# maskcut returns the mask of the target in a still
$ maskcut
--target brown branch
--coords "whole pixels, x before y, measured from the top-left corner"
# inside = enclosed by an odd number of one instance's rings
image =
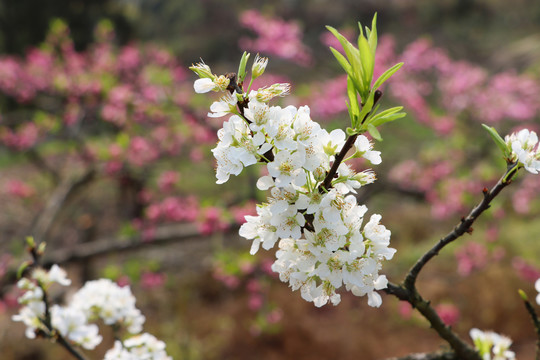
[[[452,352],[439,352],[435,353],[423,353],[411,354],[403,357],[386,359],[389,360],[461,360]]]
[[[506,172],[491,190],[484,188],[483,193],[483,199],[478,205],[473,208],[467,217],[462,218],[459,224],[456,225],[453,230],[440,240],[436,245],[423,255],[409,271],[404,282],[404,286],[408,289],[412,291],[415,289],[415,283],[419,273],[429,260],[435,256],[447,245],[466,233],[470,233],[473,229],[471,227],[478,217],[486,210],[490,208],[491,201],[507,186],[512,182],[509,179],[511,174],[515,172],[517,168],[517,164],[510,164]]]
[[[49,175],[52,181],[56,186],[60,181],[60,177],[57,171],[48,164],[34,148],[26,150],[26,154],[30,160],[36,167],[44,172]]]
[[[150,246],[163,245],[169,243],[192,240],[201,236],[200,232],[195,225],[189,224],[175,224],[171,225],[165,225],[156,229],[154,237],[149,241],[138,235],[132,237],[106,238],[87,243],[78,244],[74,249],[59,249],[49,253],[43,263],[47,266],[54,264],[61,264],[74,262],[82,260],[86,260],[106,254],[135,250]],[[230,230],[235,232],[236,228]]]
[[[67,202],[68,202],[82,189],[95,178],[95,171],[92,168],[76,180],[67,180],[62,182],[58,185],[49,199],[44,209],[41,211],[32,228],[31,233],[38,243],[45,240],[55,221]]]

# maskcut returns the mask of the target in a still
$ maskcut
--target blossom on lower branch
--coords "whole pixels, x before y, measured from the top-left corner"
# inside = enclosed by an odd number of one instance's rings
[[[512,343],[511,339],[493,332],[489,331],[484,332],[476,328],[470,329],[470,335],[473,340],[476,349],[482,357],[483,360],[515,360],[515,353],[509,350]]]
[[[48,289],[55,284],[67,286],[72,283],[66,276],[66,272],[57,265],[53,265],[49,271],[38,267],[32,270],[29,276],[20,280],[17,284],[20,289],[24,291],[18,300],[22,307],[17,315],[12,316],[13,321],[21,322],[26,325],[26,337],[35,338],[37,334],[53,339],[60,335],[71,344],[91,350],[101,343],[102,337],[99,333],[99,327],[91,322],[100,319],[107,325],[114,326],[117,330],[124,327],[132,336],[122,341],[116,341],[114,348],[109,350],[105,356],[106,360],[120,359],[125,360],[172,360],[165,352],[165,344],[148,333],[139,334],[146,319],[135,305],[136,300],[128,286],[121,287],[107,278],[88,282],[74,294],[70,301],[64,306],[49,304],[47,293]]]

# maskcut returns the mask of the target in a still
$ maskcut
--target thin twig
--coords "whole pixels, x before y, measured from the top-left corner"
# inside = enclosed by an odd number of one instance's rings
[[[524,299],[524,303],[533,323],[537,337],[536,348],[536,355],[535,359],[540,360],[540,322],[538,318],[537,314],[535,310],[529,301]]]
[[[482,201],[476,206],[472,210],[467,217],[462,218],[459,224],[456,225],[452,231],[439,241],[436,245],[423,255],[409,271],[404,282],[404,286],[411,291],[415,289],[415,283],[419,273],[429,260],[435,256],[447,245],[466,233],[470,233],[473,231],[472,226],[476,219],[486,210],[490,208],[491,201],[507,186],[512,182],[508,179],[508,175],[516,170],[516,164],[512,164],[508,168],[506,172],[491,190],[484,188]]]

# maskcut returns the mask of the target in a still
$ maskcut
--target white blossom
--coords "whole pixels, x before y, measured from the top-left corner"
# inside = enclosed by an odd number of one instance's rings
[[[54,328],[59,331],[62,336],[81,346],[86,349],[91,350],[95,348],[102,340],[102,336],[99,335],[99,330],[97,325],[87,323],[88,320],[84,313],[78,309],[73,307],[63,307],[55,305],[50,308],[51,314],[51,323]]]
[[[135,306],[136,300],[131,291],[129,286],[121,287],[107,278],[87,282],[73,297],[70,306],[83,312],[87,318],[92,319],[97,317],[103,320],[105,324],[110,325],[116,324],[125,326],[129,332],[134,334],[142,331],[142,325],[144,324],[145,318]]]
[[[503,336],[491,331],[482,331],[476,328],[470,329],[470,336],[473,340],[476,349],[479,353],[483,360],[511,360],[515,359],[515,353],[509,350],[512,343],[511,339],[505,336]]]
[[[505,141],[512,151],[510,158],[511,161],[516,161],[523,165],[526,170],[534,174],[538,174],[540,171],[540,148],[538,144],[538,137],[536,133],[527,129],[523,129],[517,133],[513,133],[505,137]]]
[[[123,343],[117,340],[115,343],[113,348],[107,351],[103,360],[172,360],[171,356],[168,356],[165,350],[166,346],[164,342],[159,340],[151,334],[144,333],[132,337],[125,340]]]

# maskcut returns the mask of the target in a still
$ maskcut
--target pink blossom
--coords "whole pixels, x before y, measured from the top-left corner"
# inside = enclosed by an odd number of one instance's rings
[[[6,189],[7,193],[13,196],[21,198],[27,198],[33,196],[35,193],[35,189],[31,186],[21,181],[16,179],[8,180],[8,181],[6,185]]]
[[[459,248],[455,253],[456,259],[458,263],[458,273],[462,276],[466,276],[470,275],[473,271],[481,269],[487,265],[488,261],[488,251],[485,245],[478,243],[474,242],[470,242]]]
[[[402,318],[406,320],[410,319],[413,313],[413,309],[410,303],[406,301],[400,301],[398,304],[398,313],[401,317]]]
[[[141,286],[146,289],[151,289],[163,286],[166,280],[166,275],[162,273],[147,272],[143,272],[141,275]]]
[[[178,172],[169,170],[162,173],[159,177],[157,183],[158,181],[158,186],[160,190],[160,191],[164,192],[171,191],[179,180],[179,174]]]
[[[277,308],[275,309],[274,309],[268,313],[266,319],[269,324],[275,324],[280,322],[283,318],[283,312],[281,309]]]
[[[255,311],[260,310],[264,303],[264,301],[263,297],[259,294],[251,294],[249,297],[248,302],[248,306],[250,310]]]
[[[435,305],[435,310],[441,319],[446,325],[451,326],[455,325],[459,319],[460,315],[460,311],[459,310],[455,305],[451,304],[440,304],[436,306]]]
[[[301,65],[306,65],[310,64],[312,60],[310,51],[301,41],[302,35],[298,24],[275,18],[266,17],[256,10],[246,10],[240,16],[240,23],[245,27],[254,31],[258,37],[253,39],[242,37],[239,42],[240,48],[254,51],[276,56],[292,61]]]
[[[130,278],[126,275],[121,275],[116,281],[117,284],[121,287],[125,287],[130,285],[131,283],[131,282]]]
[[[535,282],[540,276],[540,269],[528,263],[523,259],[519,257],[514,257],[512,260],[512,266],[516,272],[518,276],[520,276],[523,280],[531,282]]]

